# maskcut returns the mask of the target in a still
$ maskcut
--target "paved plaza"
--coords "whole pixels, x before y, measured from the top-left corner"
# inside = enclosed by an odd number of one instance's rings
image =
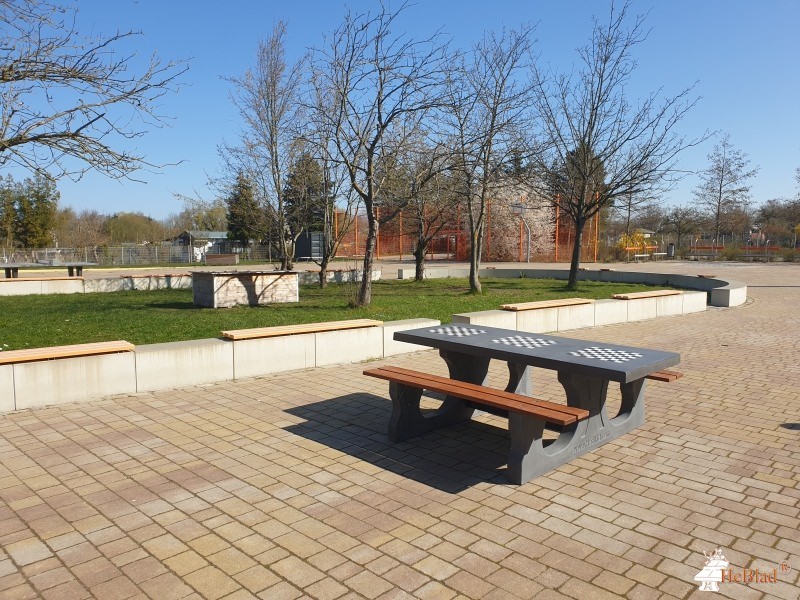
[[[800,264],[659,263],[631,269],[715,274],[748,283],[748,303],[735,308],[711,308],[701,313],[571,331],[559,335],[680,352],[682,380],[646,385],[647,424],[523,486],[508,485],[503,472],[508,443],[505,420],[487,416],[396,445],[385,437],[390,408],[387,383],[360,375],[366,364],[334,366],[255,379],[122,397],[2,415],[0,421],[0,599],[246,599],[492,599],[715,598],[715,592],[700,591],[694,577],[703,570],[706,556],[719,547],[730,564],[716,594],[729,599],[800,599]],[[394,364],[445,375],[445,365],[434,351],[423,351],[367,364]],[[534,374],[534,394],[560,402],[563,392],[551,372]],[[504,374],[499,365],[490,375],[498,383]]]

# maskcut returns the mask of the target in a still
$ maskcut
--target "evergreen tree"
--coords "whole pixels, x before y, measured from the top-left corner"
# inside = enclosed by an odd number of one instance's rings
[[[60,195],[53,180],[37,173],[33,179],[26,179],[23,184],[17,187],[15,236],[20,245],[27,248],[37,248],[50,246],[53,242],[52,233],[54,228],[58,202]]]
[[[237,177],[230,193],[226,199],[227,209],[228,238],[244,245],[249,244],[251,240],[260,241],[266,237],[266,221],[264,212],[256,199],[252,183],[241,171]]]
[[[309,153],[303,153],[298,158],[289,172],[284,190],[284,198],[287,221],[292,235],[296,238],[303,230],[312,231],[322,231],[325,221],[326,193],[325,176],[322,166]]]
[[[0,184],[0,240],[6,248],[12,248],[15,244],[15,234],[17,217],[16,212],[16,194],[15,183],[10,174]]]

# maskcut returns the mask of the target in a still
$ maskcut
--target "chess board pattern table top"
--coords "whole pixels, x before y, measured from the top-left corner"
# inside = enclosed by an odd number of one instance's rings
[[[395,332],[395,340],[423,345],[447,351],[474,355],[561,371],[567,370],[625,383],[642,378],[653,372],[678,364],[681,356],[677,353],[570,338],[502,329],[485,326],[461,324],[453,324]]]

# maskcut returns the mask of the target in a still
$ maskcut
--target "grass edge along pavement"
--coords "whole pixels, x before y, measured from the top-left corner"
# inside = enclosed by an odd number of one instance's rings
[[[332,284],[323,290],[314,285],[301,286],[299,303],[216,309],[194,307],[191,289],[171,289],[75,294],[14,296],[0,297],[0,349],[12,350],[124,339],[137,345],[219,337],[220,330],[250,328],[363,318],[391,321],[422,317],[438,319],[444,323],[450,322],[452,314],[497,309],[501,304],[572,297],[609,298],[614,294],[652,289],[656,287],[639,284],[581,281],[578,290],[567,290],[563,281],[550,279],[482,279],[483,295],[471,294],[466,278],[428,279],[421,283],[398,280],[377,281],[373,283],[373,302],[369,307],[351,308],[348,303],[354,290],[352,284]]]

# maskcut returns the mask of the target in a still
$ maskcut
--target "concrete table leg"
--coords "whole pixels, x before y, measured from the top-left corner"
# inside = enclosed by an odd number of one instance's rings
[[[566,392],[568,405],[587,409],[591,412],[589,417],[564,429],[557,439],[546,445],[542,438],[545,422],[537,418],[517,413],[509,413],[509,429],[511,440],[511,448],[508,460],[508,477],[511,483],[521,484],[546,473],[644,424],[644,379],[621,385],[622,402],[619,415],[609,419],[605,406],[608,381],[588,376],[569,373],[559,373],[559,379]]]

